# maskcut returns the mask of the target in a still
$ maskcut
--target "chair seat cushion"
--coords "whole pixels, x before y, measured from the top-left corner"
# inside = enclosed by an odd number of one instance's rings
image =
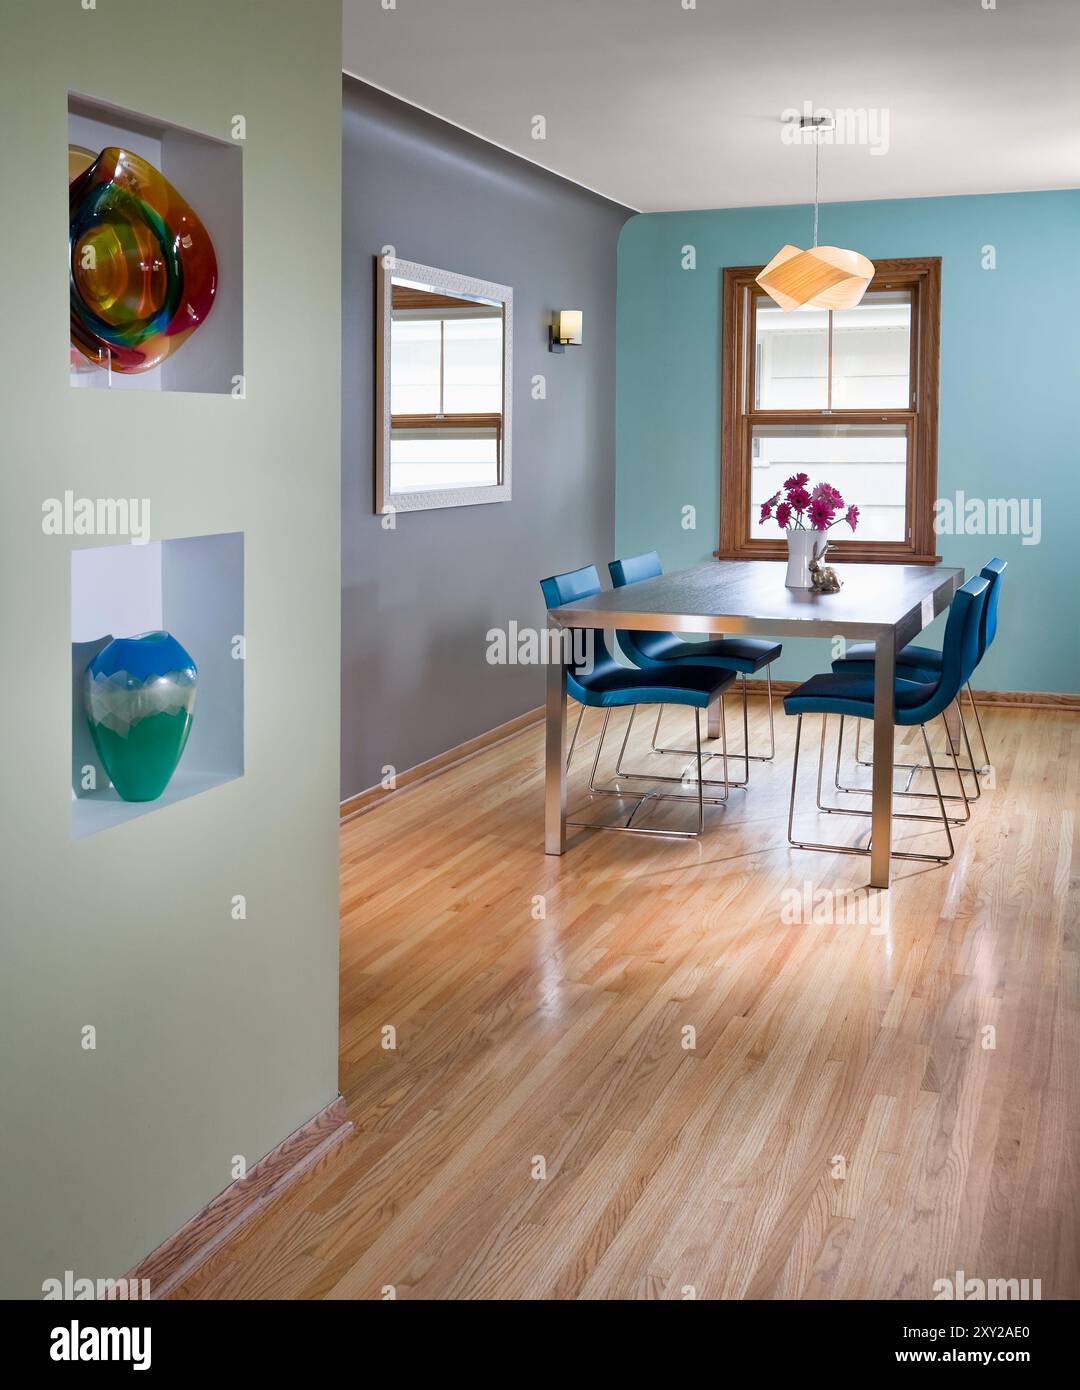
[[[942,653],[936,649],[908,644],[897,654],[896,661],[897,668],[909,668],[924,672],[940,673],[942,669]],[[834,671],[851,670],[857,664],[872,667],[874,660],[874,642],[858,642],[848,645],[845,657],[831,663]]]
[[[785,711],[791,715],[810,713],[834,713],[866,718],[873,718],[874,681],[872,676],[846,672],[817,674],[784,698]],[[935,681],[924,682],[898,678],[895,682],[896,724],[912,724],[920,721],[914,716],[935,692]]]
[[[717,668],[684,665],[680,664],[669,669],[656,667],[643,670],[621,667],[607,667],[590,675],[573,676],[573,684],[580,688],[581,694],[571,688],[571,693],[583,703],[596,707],[607,708],[640,704],[673,704],[706,708],[713,696],[727,689],[734,680],[734,673]]]
[[[665,643],[662,650],[650,652],[654,659],[720,666],[743,673],[753,673],[775,660],[781,655],[782,645],[765,639],[750,637],[725,637],[703,642],[686,642],[674,634],[666,634],[671,640]]]

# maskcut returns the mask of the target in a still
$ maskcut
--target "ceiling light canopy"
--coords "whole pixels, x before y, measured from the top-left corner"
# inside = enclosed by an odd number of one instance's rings
[[[815,130],[815,181],[813,246],[807,251],[786,243],[755,279],[783,312],[808,307],[835,310],[851,308],[860,302],[875,272],[872,261],[857,251],[818,244],[820,137],[822,132],[834,128],[832,117],[813,116],[800,119],[801,128]]]

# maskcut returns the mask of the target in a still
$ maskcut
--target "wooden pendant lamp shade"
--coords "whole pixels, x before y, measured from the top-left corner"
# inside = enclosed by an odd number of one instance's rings
[[[850,308],[858,304],[875,272],[869,259],[855,251],[830,246],[815,246],[805,252],[790,244],[782,247],[755,280],[761,287],[784,311],[806,306],[835,310]]]
[[[805,251],[791,244],[784,245],[756,278],[756,282],[775,302],[782,311],[790,311],[804,306],[829,310],[851,309],[860,302],[875,272],[872,262],[862,254],[852,250],[817,244],[819,203],[820,137],[836,128],[832,116],[806,115],[799,121],[800,129],[814,132],[815,165],[813,246]]]

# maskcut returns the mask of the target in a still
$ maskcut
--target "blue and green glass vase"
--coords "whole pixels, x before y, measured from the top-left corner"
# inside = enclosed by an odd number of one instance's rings
[[[157,631],[111,641],[88,665],[84,685],[84,703],[93,743],[118,795],[126,801],[141,802],[154,800],[163,794],[180,760],[191,729],[198,677],[195,663],[183,646],[167,632]]]

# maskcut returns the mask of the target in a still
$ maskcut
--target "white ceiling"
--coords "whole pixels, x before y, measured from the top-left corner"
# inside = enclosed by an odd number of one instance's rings
[[[888,112],[888,150],[878,156],[865,145],[835,145],[822,151],[822,199],[829,201],[1056,188],[1080,186],[1080,0],[695,0],[608,0],[394,0],[344,0],[344,68],[348,72],[635,209],[652,211],[805,202],[813,196],[813,152],[781,141],[781,112],[805,107]],[[546,119],[546,140],[532,139],[532,120],[540,114]]]

